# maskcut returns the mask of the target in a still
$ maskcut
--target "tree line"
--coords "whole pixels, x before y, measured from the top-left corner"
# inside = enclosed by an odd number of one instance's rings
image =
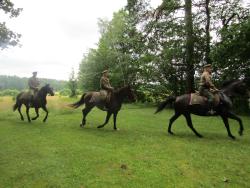
[[[4,90],[9,89],[21,91],[27,89],[28,89],[28,78],[22,78],[15,76],[10,76],[0,75],[0,90]],[[57,80],[53,79],[39,78],[39,80],[41,84],[41,86],[44,86],[46,84],[50,84],[53,88],[55,91],[59,91],[65,89],[67,86],[67,81]]]

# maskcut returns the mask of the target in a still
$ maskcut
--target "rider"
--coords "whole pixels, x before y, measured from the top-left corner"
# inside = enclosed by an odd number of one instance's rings
[[[104,70],[102,73],[102,76],[100,80],[100,88],[101,90],[105,90],[107,93],[107,95],[105,103],[108,104],[110,101],[111,96],[114,90],[115,89],[111,86],[108,76],[108,72],[109,74],[108,70]]]
[[[37,93],[39,88],[38,88],[40,84],[39,80],[37,78],[37,72],[33,72],[33,74],[32,72],[33,76],[29,78],[28,83],[29,87],[29,91],[31,95],[31,100],[33,104],[34,101],[34,97],[36,93]]]
[[[212,82],[211,78],[212,70],[211,64],[208,64],[203,67],[203,72],[201,76],[200,83],[199,91],[201,95],[207,97],[208,99],[208,109],[209,107],[208,115],[212,115],[216,113],[213,109],[213,101],[214,97],[212,92],[214,91],[218,91],[218,90],[214,85]]]

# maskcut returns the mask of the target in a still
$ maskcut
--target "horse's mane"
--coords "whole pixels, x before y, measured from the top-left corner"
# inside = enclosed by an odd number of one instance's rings
[[[130,86],[125,86],[118,88],[113,92],[115,93],[119,93],[125,89],[126,89]]]
[[[224,88],[228,86],[237,81],[241,81],[237,79],[231,79],[233,80],[228,80],[223,82],[221,87]]]

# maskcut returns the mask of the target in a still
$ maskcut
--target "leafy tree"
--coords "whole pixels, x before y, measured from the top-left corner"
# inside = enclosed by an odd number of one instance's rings
[[[127,12],[122,10],[116,13],[115,13],[113,18],[109,23],[109,21],[100,19],[98,24],[100,29],[101,37],[99,41],[97,50],[91,49],[87,55],[83,59],[80,65],[79,77],[81,88],[99,90],[99,81],[101,73],[104,69],[109,69],[111,74],[110,73],[110,77],[112,84],[116,87],[120,87],[125,84],[130,84],[135,82],[136,78],[139,74],[139,64],[140,54],[138,51],[143,49],[140,45],[141,36],[138,33],[133,25],[132,20]]]
[[[70,97],[75,97],[77,94],[77,81],[74,70],[73,68],[72,71],[71,71],[68,83],[68,86],[71,92]]]
[[[7,28],[6,23],[4,22],[0,22],[0,49],[2,50],[8,47],[9,46],[15,46],[19,43],[19,39],[21,36],[21,35],[14,32]],[[10,18],[17,17],[20,13],[23,10],[20,8],[14,8],[14,4],[9,0],[1,0],[0,3],[0,11],[10,16]]]
[[[223,80],[236,79],[244,77],[250,77],[250,53],[249,55],[250,49],[250,19],[249,19],[241,23],[233,24],[227,27],[227,29],[221,31],[221,35],[223,40],[215,45],[213,49],[213,59],[215,67],[216,67],[218,76]]]

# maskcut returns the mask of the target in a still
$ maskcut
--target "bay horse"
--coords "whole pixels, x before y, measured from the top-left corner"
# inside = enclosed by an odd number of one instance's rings
[[[30,92],[22,92],[18,94],[16,98],[16,102],[14,106],[13,105],[13,110],[14,112],[17,108],[22,120],[24,120],[24,118],[21,112],[21,108],[23,104],[25,105],[26,109],[26,113],[28,120],[28,122],[32,122],[31,121],[29,114],[29,109],[31,108],[35,108],[36,116],[37,117],[32,118],[32,120],[36,120],[39,116],[39,108],[42,108],[46,113],[46,115],[44,119],[43,118],[43,122],[46,122],[48,115],[48,111],[46,107],[47,102],[46,97],[49,93],[52,96],[54,96],[53,88],[51,88],[49,84],[47,84],[40,89],[38,91],[35,95],[33,101]]]
[[[239,135],[243,135],[243,130],[244,130],[242,121],[237,115],[232,112],[232,103],[231,98],[238,96],[244,96],[249,97],[249,92],[247,88],[247,80],[246,79],[242,80],[232,80],[224,83],[221,89],[218,94],[220,99],[218,105],[214,107],[215,112],[214,116],[221,116],[227,131],[229,138],[235,139],[230,130],[228,119],[229,118],[233,119],[239,122],[240,127],[239,130]],[[155,113],[162,111],[167,105],[172,103],[174,106],[175,114],[169,119],[168,133],[173,135],[173,132],[171,131],[171,127],[174,121],[182,114],[185,118],[188,126],[195,134],[195,135],[201,138],[203,136],[197,132],[193,126],[191,118],[191,114],[202,116],[209,116],[207,112],[208,112],[209,108],[207,103],[204,99],[205,102],[200,104],[193,104],[195,105],[190,104],[190,94],[185,94],[180,96],[174,97],[175,96],[170,96],[163,102],[159,105]]]
[[[97,95],[101,92],[88,92],[84,93],[79,101],[73,104],[70,104],[71,107],[76,108],[77,108],[85,103],[85,107],[82,111],[83,116],[82,121],[82,122],[79,127],[83,127],[86,123],[86,117],[88,114],[92,109],[92,108],[96,107],[104,111],[107,111],[106,119],[104,123],[103,124],[98,126],[97,128],[102,128],[108,123],[111,116],[113,114],[114,131],[115,130],[117,130],[116,123],[116,121],[117,115],[121,108],[122,104],[126,98],[131,102],[135,102],[135,96],[133,91],[130,86],[125,86],[114,91],[110,98],[109,102],[106,106],[106,108],[103,108],[103,102],[105,101],[99,100],[92,100],[93,95],[97,94]]]

